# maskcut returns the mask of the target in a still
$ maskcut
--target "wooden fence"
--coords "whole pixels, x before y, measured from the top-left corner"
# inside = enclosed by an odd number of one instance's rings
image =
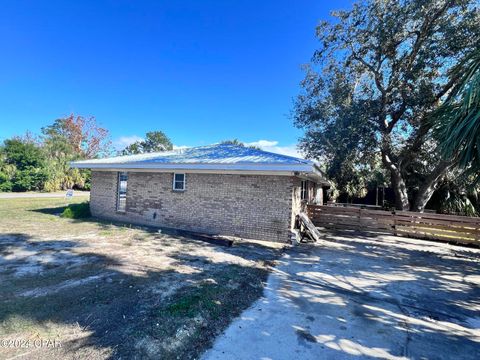
[[[307,205],[307,213],[312,222],[317,226],[329,228],[387,232],[396,235],[425,239],[449,241],[461,243],[475,244],[480,245],[480,218],[460,216],[402,211],[395,211],[369,210],[360,208]]]

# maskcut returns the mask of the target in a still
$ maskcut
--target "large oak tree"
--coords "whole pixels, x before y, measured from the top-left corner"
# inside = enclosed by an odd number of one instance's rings
[[[303,84],[303,91],[296,101],[294,115],[296,125],[306,132],[299,145],[307,155],[324,160],[330,167],[348,162],[350,167],[363,166],[380,160],[383,167],[390,175],[396,198],[396,208],[406,210],[423,211],[438,182],[456,163],[456,157],[446,159],[436,154],[437,144],[432,134],[429,117],[442,101],[459,83],[461,75],[451,76],[451,70],[476,48],[480,46],[480,14],[478,1],[466,0],[454,1],[434,0],[374,1],[355,2],[351,10],[332,13],[334,21],[322,21],[317,28],[317,36],[321,45],[315,53]]]

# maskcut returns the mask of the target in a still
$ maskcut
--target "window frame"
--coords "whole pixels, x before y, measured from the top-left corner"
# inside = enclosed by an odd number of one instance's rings
[[[118,172],[117,175],[117,184],[116,211],[120,213],[124,213],[126,212],[127,202],[128,182],[128,172]],[[123,175],[127,178],[124,180],[126,183],[124,194],[121,191],[121,178]],[[124,204],[122,208],[121,206],[121,197],[122,193],[124,196]]]
[[[177,192],[181,192],[186,191],[186,173],[173,173],[172,190]],[[183,181],[181,181],[182,185],[183,183],[183,187],[181,188],[176,188],[176,184],[177,182],[179,183],[181,182],[180,181],[177,181],[176,178],[177,175],[183,175]]]
[[[301,180],[300,193],[300,199],[301,201],[306,200],[308,201],[308,180]]]

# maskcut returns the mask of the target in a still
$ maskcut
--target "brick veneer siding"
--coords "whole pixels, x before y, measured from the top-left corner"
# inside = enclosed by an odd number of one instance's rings
[[[295,177],[293,180],[292,201],[291,222],[292,226],[293,226],[295,219],[295,217],[301,210],[302,205],[301,200],[301,179]]]
[[[172,190],[173,173],[147,172],[128,172],[127,202],[125,213],[116,212],[117,172],[109,171],[92,171],[92,184],[90,205],[92,213],[96,217],[149,225],[182,229],[201,232],[237,236],[239,237],[284,242],[289,239],[293,216],[292,209],[297,196],[299,182],[297,178],[286,176],[211,174],[186,173],[186,190],[181,192]]]

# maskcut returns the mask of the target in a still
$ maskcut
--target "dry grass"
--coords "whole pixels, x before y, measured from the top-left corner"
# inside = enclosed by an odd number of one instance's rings
[[[261,295],[270,265],[280,255],[281,247],[274,243],[243,242],[228,248],[205,243],[178,232],[159,232],[155,230],[97,221],[64,219],[58,216],[66,205],[63,199],[0,199],[0,323],[0,340],[10,339],[30,340],[29,347],[0,347],[0,358],[8,358],[23,354],[28,358],[153,358],[194,358],[207,348],[232,319]],[[60,347],[33,347],[37,339],[54,340]]]

